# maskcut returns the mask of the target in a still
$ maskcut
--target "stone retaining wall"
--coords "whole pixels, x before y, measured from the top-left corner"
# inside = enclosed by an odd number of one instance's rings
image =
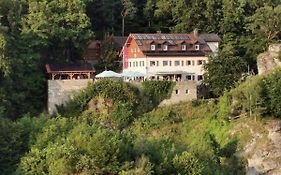
[[[174,88],[170,99],[163,100],[160,104],[160,106],[165,105],[175,104],[184,101],[190,101],[194,99],[197,99],[197,85],[195,81],[179,81],[181,82],[176,82],[176,84]]]
[[[80,79],[78,80],[48,80],[48,112],[49,114],[53,114],[57,112],[56,106],[59,105],[65,104],[65,102],[69,100],[73,96],[74,92],[76,92],[82,89],[86,88],[89,82],[92,82],[92,79]]]

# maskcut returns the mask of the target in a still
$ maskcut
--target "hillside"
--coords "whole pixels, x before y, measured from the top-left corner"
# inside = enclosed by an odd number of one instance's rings
[[[141,88],[119,81],[104,80],[90,85],[87,89],[81,92],[66,106],[60,108],[61,115],[51,117],[44,114],[37,118],[26,116],[16,122],[1,119],[1,127],[6,128],[1,131],[1,147],[0,152],[1,156],[0,174],[129,174],[243,174],[258,174],[262,173],[275,174],[280,171],[280,135],[280,121],[269,116],[276,116],[277,112],[269,113],[263,103],[264,99],[270,102],[273,91],[267,92],[262,82],[269,83],[271,78],[279,78],[281,74],[279,70],[267,77],[256,76],[246,81],[236,88],[227,93],[219,99],[199,100],[168,106],[156,107],[162,100],[170,95],[170,90],[174,85],[170,82],[147,81]],[[271,105],[277,104],[272,102]]]

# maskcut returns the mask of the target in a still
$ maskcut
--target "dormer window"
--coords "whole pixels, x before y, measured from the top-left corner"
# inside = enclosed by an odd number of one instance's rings
[[[195,45],[195,50],[200,50],[200,45],[198,44]]]
[[[151,50],[155,50],[155,45],[153,44],[151,44],[150,47]]]
[[[181,50],[184,51],[186,50],[186,45],[184,44],[182,45],[181,46]]]
[[[166,45],[163,45],[163,50],[166,51],[168,50],[168,45],[164,44]]]

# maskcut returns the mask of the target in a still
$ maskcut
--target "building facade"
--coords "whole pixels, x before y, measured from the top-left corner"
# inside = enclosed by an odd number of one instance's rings
[[[188,80],[199,81],[203,80],[204,71],[203,66],[208,60],[208,58],[211,54],[215,54],[218,50],[220,38],[215,34],[202,34],[198,35],[196,32],[191,34],[166,34],[162,33],[150,34],[130,34],[127,39],[123,47],[122,53],[123,61],[123,72],[130,71],[135,71],[144,74],[149,79],[183,80]]]

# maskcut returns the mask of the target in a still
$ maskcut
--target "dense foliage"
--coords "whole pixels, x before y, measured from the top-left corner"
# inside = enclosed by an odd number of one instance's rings
[[[239,57],[234,55],[230,50],[226,50],[227,48],[223,49],[218,55],[213,56],[209,58],[208,63],[205,64],[204,67],[206,71],[205,76],[204,83],[209,86],[212,91],[215,95],[222,95],[224,91],[230,90],[230,89],[234,87],[237,82],[241,79],[243,71],[244,73],[245,71],[247,66],[245,61]]]
[[[17,129],[22,129],[21,133],[25,133],[23,138],[17,138],[18,145],[22,140],[29,151],[23,155],[26,150],[19,150],[19,154],[21,159],[15,174],[116,174],[186,174],[194,175],[201,174],[240,174],[244,172],[244,168],[243,164],[234,154],[237,148],[237,143],[234,136],[232,139],[225,131],[231,128],[230,124],[216,119],[217,113],[217,108],[215,103],[210,101],[208,107],[205,102],[201,102],[199,106],[195,107],[190,103],[156,109],[137,118],[135,118],[133,123],[129,124],[121,130],[105,126],[97,117],[95,113],[90,119],[88,113],[84,113],[76,117],[68,118],[61,117],[47,118],[45,115],[38,118],[31,118],[27,115],[17,123]],[[15,169],[18,158],[11,162],[10,172]],[[2,142],[3,149],[7,147],[10,143]],[[7,154],[7,157],[0,159],[5,161],[13,156]],[[18,150],[15,144],[13,150],[14,151]],[[186,108],[191,109],[186,112]]]
[[[157,106],[163,99],[169,98],[173,89],[173,82],[169,81],[147,81],[143,82],[141,87],[135,86],[129,83],[125,83],[119,80],[113,81],[109,79],[102,79],[104,80],[99,80],[94,83],[90,83],[87,88],[83,91],[78,93],[74,96],[73,100],[69,101],[68,104],[58,107],[59,115],[66,116],[76,116],[80,114],[84,111],[88,109],[90,113],[94,113],[98,112],[98,116],[103,120],[109,115],[111,119],[116,119],[110,123],[117,127],[124,126],[130,122],[133,116],[137,116],[146,112]]]
[[[246,114],[248,116],[258,116],[256,115],[271,116],[279,118],[281,114],[280,110],[281,102],[279,94],[280,94],[280,88],[281,70],[278,68],[269,74],[265,76],[256,76],[248,79],[243,83],[236,88],[231,90],[231,91],[224,94],[220,101],[222,107],[220,112],[226,116],[237,116],[242,114]]]
[[[246,67],[256,71],[256,56],[266,48],[269,43],[279,41],[281,36],[280,25],[281,4],[279,0],[193,0],[189,1],[181,0],[102,0],[0,0],[0,174],[126,174],[244,174],[244,162],[235,156],[237,149],[241,148],[248,138],[246,130],[232,134],[228,133],[234,125],[226,119],[243,115],[250,116],[272,115],[279,118],[281,113],[280,89],[281,71],[277,70],[267,77],[256,77],[245,82],[219,99],[218,104],[216,100],[195,101],[181,105],[152,109],[170,95],[173,84],[165,81],[161,82],[146,81],[141,88],[117,81],[103,80],[90,85],[86,90],[78,94],[65,106],[59,108],[60,115],[55,116],[37,115],[43,111],[46,96],[45,87],[44,64],[75,62],[83,60],[83,53],[90,40],[103,38],[108,33],[116,35],[127,35],[132,32],[190,32],[197,28],[200,33],[217,33],[222,39],[219,53],[205,66],[208,71],[206,82],[218,96],[233,87],[239,80]],[[116,53],[112,52],[113,44],[105,40],[102,64],[114,68],[112,58]],[[239,121],[249,120],[249,125],[254,124],[251,117]],[[23,114],[27,114],[17,121]]]
[[[91,85],[82,93],[74,99],[82,111],[78,113],[73,113],[69,116],[56,116],[52,118],[48,116],[33,117],[27,116],[16,122],[12,122],[6,119],[1,119],[2,132],[0,133],[1,145],[1,155],[5,155],[0,158],[1,165],[0,169],[1,173],[12,173],[16,169],[16,174],[124,174],[209,174],[245,174],[245,165],[243,160],[236,156],[236,152],[244,147],[251,138],[247,129],[237,131],[237,127],[245,123],[261,127],[259,122],[253,122],[253,117],[248,117],[229,122],[232,116],[260,116],[267,114],[278,116],[278,110],[272,110],[273,106],[277,109],[280,103],[275,94],[279,92],[278,88],[268,89],[265,85],[270,83],[270,87],[279,85],[277,81],[281,74],[280,69],[272,74],[267,76],[256,76],[247,80],[239,86],[222,96],[219,100],[198,100],[186,103],[154,109],[150,112],[134,113],[132,109],[138,106],[142,108],[147,101],[139,100],[139,97],[145,98],[145,93],[135,87],[119,81],[104,80],[97,82],[97,86]],[[92,99],[101,100],[98,111],[89,104]],[[114,107],[114,104],[119,104],[110,112],[107,107]],[[105,100],[115,99],[105,106]],[[118,91],[121,95],[109,91]],[[105,93],[112,94],[106,98]],[[93,95],[87,97],[87,93]],[[263,104],[271,104],[266,106]]]
[[[72,1],[67,2],[63,1],[41,1],[39,2],[31,0],[24,1],[10,0],[12,1],[0,0],[0,62],[0,85],[1,83],[0,92],[0,116],[15,119],[26,113],[38,114],[43,111],[44,104],[46,100],[44,63],[55,63],[59,62],[63,63],[75,59],[82,59],[82,50],[87,46],[88,42],[92,37],[93,33],[90,29],[90,21],[85,12],[86,2],[82,0]]]
[[[239,78],[240,72],[246,72],[244,64],[248,65],[249,69],[256,71],[256,55],[266,49],[269,43],[280,40],[280,2],[275,0],[253,0],[249,1],[225,0],[205,0],[201,1],[195,0],[189,1],[179,0],[147,0],[143,1],[131,0],[106,0],[102,1],[96,0],[76,0],[72,1],[50,0],[35,1],[31,0],[12,1],[0,0],[0,81],[1,85],[0,92],[0,115],[8,118],[15,119],[28,112],[35,114],[42,113],[46,99],[44,69],[44,63],[55,63],[76,62],[83,59],[84,52],[90,40],[95,38],[102,39],[112,34],[117,35],[141,32],[154,32],[158,31],[167,32],[190,32],[197,28],[200,33],[217,33],[221,37],[220,50],[227,54],[219,54],[217,59],[234,61],[232,70],[225,73],[221,83],[213,86],[214,81],[208,82],[213,91],[218,94],[232,86]],[[114,58],[116,54],[110,41],[105,40],[102,53],[103,57],[99,68],[118,69],[118,65]],[[210,71],[207,80],[217,80],[217,74]],[[219,67],[220,62],[212,62],[213,67]]]
[[[174,86],[174,82],[168,81],[157,81],[154,80],[150,81],[146,81],[142,83],[143,91],[144,91],[144,95],[148,97],[152,102],[155,106],[159,104],[159,103],[165,99],[169,98],[170,97]]]

